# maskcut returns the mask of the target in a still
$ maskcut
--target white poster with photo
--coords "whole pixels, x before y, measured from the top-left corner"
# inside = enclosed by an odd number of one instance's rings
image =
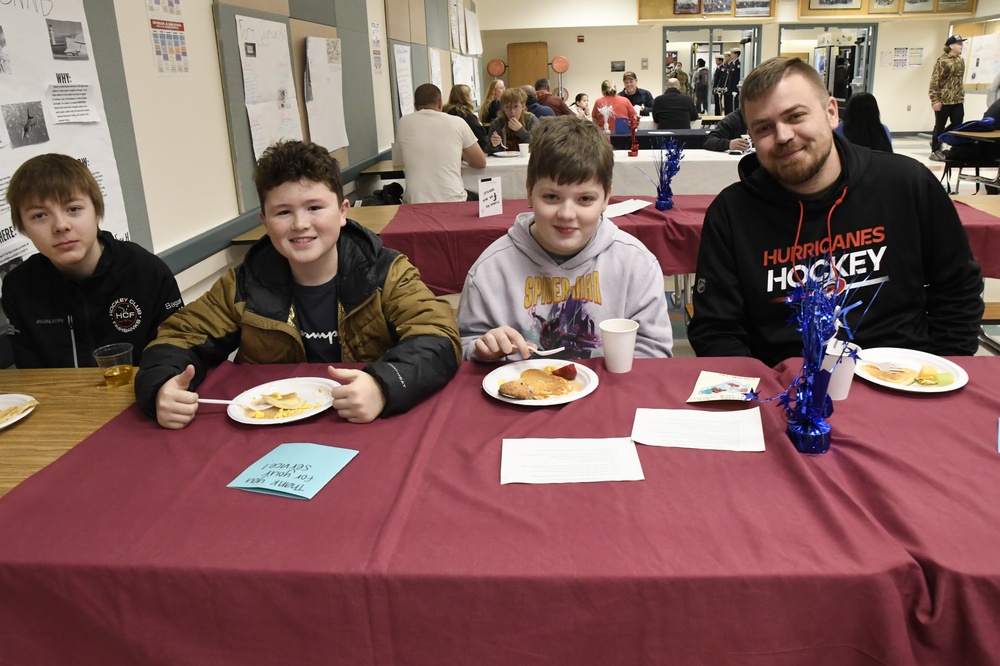
[[[398,100],[401,115],[407,115],[415,111],[413,96],[412,72],[410,58],[410,47],[406,45],[394,44],[395,71],[397,84]]]
[[[997,40],[998,35],[992,34],[970,38],[962,57],[966,59],[965,85],[978,84],[988,84],[992,81],[994,68],[997,63],[993,60],[994,52],[994,45]]]
[[[63,153],[78,159],[89,167],[99,184],[105,201],[105,216],[101,226],[123,240],[129,238],[126,212],[95,64],[90,55],[91,36],[81,0],[64,0],[58,3],[20,2],[2,4],[0,15],[0,192],[0,283],[8,271],[36,251],[28,240],[14,230],[6,196],[10,178],[19,166],[30,158],[47,153]],[[7,321],[0,316],[0,329]]]
[[[341,40],[336,38],[327,38],[308,36],[306,43],[306,60],[304,89],[311,140],[316,143],[332,151],[349,145],[343,102],[343,68]]]
[[[237,15],[235,19],[240,47],[246,105],[255,156],[258,160],[267,147],[280,140],[303,140],[302,131],[292,70],[287,29],[285,24]]]

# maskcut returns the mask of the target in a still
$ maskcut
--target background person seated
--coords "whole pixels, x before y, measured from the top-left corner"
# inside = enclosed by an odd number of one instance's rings
[[[651,92],[647,90],[637,87],[637,78],[635,73],[631,71],[626,71],[623,76],[623,80],[624,90],[617,94],[629,101],[642,116],[650,116],[654,100]]]
[[[536,116],[528,112],[526,108],[526,94],[521,88],[512,88],[505,91],[501,99],[501,111],[488,130],[488,139],[487,154],[506,151],[518,151],[521,143],[530,143],[530,133],[538,120]]]
[[[458,84],[453,86],[450,94],[448,103],[442,108],[445,113],[462,118],[468,124],[481,148],[485,149],[486,143],[486,130],[474,112],[474,108],[471,96],[471,89],[468,85]]]
[[[523,85],[519,87],[525,93],[526,99],[526,107],[529,113],[534,114],[537,118],[550,117],[554,117],[556,114],[554,110],[539,103],[535,89],[529,85]]]
[[[659,129],[691,129],[691,121],[698,119],[698,113],[693,99],[689,95],[682,93],[679,79],[672,78],[667,81],[665,93],[654,100],[652,112],[653,117]]]
[[[602,131],[614,132],[614,120],[621,117],[630,119],[639,115],[632,103],[625,96],[618,96],[614,82],[605,79],[602,83],[602,97],[594,103],[591,115],[594,121]],[[603,109],[609,108],[609,119],[606,124]],[[631,73],[626,72],[626,77]]]
[[[538,103],[551,109],[556,116],[565,115],[575,115],[563,99],[558,96],[551,93],[549,80],[545,78],[540,78],[535,82],[535,87]]]
[[[891,135],[889,128],[881,122],[879,108],[876,98],[869,93],[860,92],[852,95],[845,108],[844,118],[840,122],[835,131],[855,145],[885,152],[893,152],[892,148]]]
[[[723,118],[711,131],[704,141],[703,148],[709,150],[720,152],[732,150],[744,152],[750,148],[749,142],[744,136],[748,133],[742,110],[737,109]]]
[[[403,155],[406,185],[404,203],[445,202],[475,200],[479,196],[464,189],[461,171],[463,158],[471,167],[480,169],[486,167],[486,157],[469,125],[460,118],[442,112],[441,92],[435,85],[427,83],[418,86],[414,93],[415,112],[402,117],[398,123],[396,136]]]

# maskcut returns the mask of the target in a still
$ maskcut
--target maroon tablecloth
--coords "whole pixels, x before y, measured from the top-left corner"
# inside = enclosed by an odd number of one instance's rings
[[[981,265],[984,277],[993,278],[1000,278],[1000,219],[991,214],[977,209],[962,202],[955,202],[956,209],[967,232],[974,255]]]
[[[451,385],[407,414],[364,425],[347,424],[329,413],[288,426],[254,427],[230,422],[220,407],[203,406],[194,424],[182,431],[163,430],[132,408],[0,500],[0,663],[89,664],[126,663],[241,664],[299,662],[307,664],[637,664],[988,664],[1000,653],[1000,459],[996,451],[998,358],[957,359],[973,378],[960,392],[917,397],[857,382],[831,419],[835,441],[828,455],[810,457],[793,451],[775,402],[762,407],[767,452],[747,454],[638,446],[644,482],[499,486],[501,439],[532,436],[604,437],[629,435],[636,406],[681,408],[701,369],[762,376],[761,394],[774,395],[790,378],[749,359],[639,359],[629,375],[609,375],[594,361],[601,383],[589,398],[560,407],[531,409],[496,402],[480,389],[489,366],[465,362]],[[238,473],[280,443],[301,441],[357,448],[360,454],[311,501],[278,498],[225,488]],[[227,398],[266,380],[295,375],[324,375],[323,366],[225,366],[211,374],[200,395]],[[729,402],[699,407],[716,411],[746,408]]]
[[[504,214],[492,217],[478,218],[478,202],[401,205],[396,215],[380,234],[386,246],[403,252],[420,271],[422,279],[435,294],[460,293],[469,269],[488,246],[507,232],[518,214],[529,210],[527,200],[504,200]],[[638,238],[658,258],[664,275],[694,273],[704,214],[714,196],[709,195],[674,196],[675,205],[672,210],[660,212],[651,205],[629,215],[614,218],[615,225]],[[611,197],[612,203],[632,198],[652,201],[651,197]]]
[[[386,246],[404,252],[421,272],[422,279],[435,294],[460,293],[469,269],[482,252],[495,240],[507,232],[517,214],[530,210],[526,200],[504,201],[504,215],[479,219],[477,202],[402,205],[396,215],[380,234]],[[616,225],[639,239],[658,258],[664,275],[695,273],[704,215],[715,195],[679,195],[674,197],[675,208],[661,212],[650,206],[631,214],[613,219]],[[985,277],[1000,278],[1000,218],[956,201],[956,207],[967,231],[974,254],[981,263]],[[653,200],[649,197],[612,197],[612,203],[629,198]]]

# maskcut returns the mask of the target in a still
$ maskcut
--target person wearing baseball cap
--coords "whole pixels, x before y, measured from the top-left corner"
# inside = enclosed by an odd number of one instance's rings
[[[637,77],[634,71],[626,71],[623,76],[624,89],[617,94],[628,99],[640,114],[644,116],[650,116],[654,99],[650,91],[643,89],[637,87]]]
[[[932,108],[935,114],[935,124],[932,132],[931,145],[932,151],[930,159],[936,161],[945,161],[946,157],[941,149],[940,135],[960,125],[964,119],[964,83],[965,63],[961,56],[966,39],[955,33],[946,39],[943,54],[936,60],[929,86],[929,95]]]

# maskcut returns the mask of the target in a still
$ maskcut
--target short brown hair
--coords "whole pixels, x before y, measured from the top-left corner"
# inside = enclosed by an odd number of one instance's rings
[[[337,197],[339,202],[343,203],[343,189],[339,164],[327,149],[314,143],[308,143],[296,140],[276,142],[267,148],[257,163],[253,177],[262,209],[268,192],[287,182],[299,182],[303,179],[326,184]]]
[[[414,106],[418,109],[435,106],[442,100],[442,95],[441,90],[435,85],[428,82],[417,87],[414,92]]]
[[[554,117],[536,125],[531,134],[531,149],[527,170],[527,187],[530,191],[540,178],[548,178],[561,185],[581,183],[594,179],[601,184],[606,195],[610,193],[614,164],[614,155],[610,141],[592,121],[575,116]]]
[[[824,99],[830,96],[818,72],[808,64],[799,58],[775,57],[762,63],[752,70],[743,83],[740,93],[740,107],[746,116],[746,103],[757,101],[766,97],[788,74],[798,74],[804,77]]]
[[[82,162],[70,156],[62,154],[51,153],[33,157],[22,164],[11,177],[6,195],[6,199],[11,209],[12,221],[15,229],[20,232],[24,232],[24,222],[20,213],[21,208],[53,200],[62,204],[79,195],[87,196],[93,204],[97,216],[100,220],[104,215],[104,202],[100,187],[88,167]]]

